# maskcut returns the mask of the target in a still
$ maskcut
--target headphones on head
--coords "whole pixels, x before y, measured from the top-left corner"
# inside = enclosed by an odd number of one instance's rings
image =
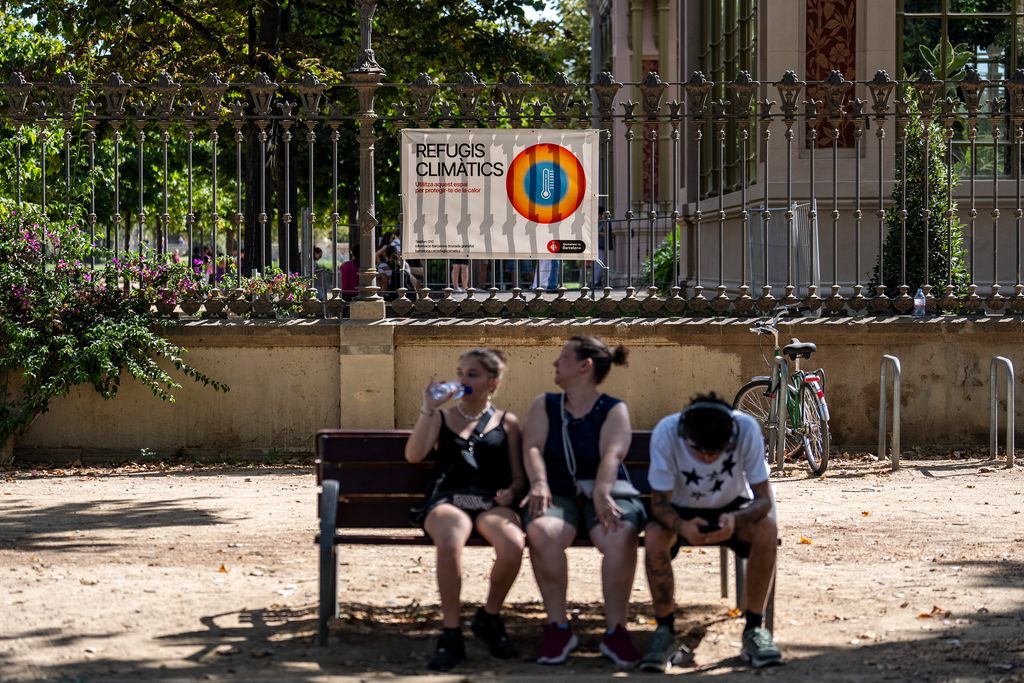
[[[698,400],[693,402],[680,413],[677,426],[677,435],[689,444],[689,435],[686,422],[689,415],[697,411],[711,411],[726,416],[731,424],[731,435],[723,450],[731,450],[737,440],[739,427],[733,416],[733,410],[723,402],[707,400]]]

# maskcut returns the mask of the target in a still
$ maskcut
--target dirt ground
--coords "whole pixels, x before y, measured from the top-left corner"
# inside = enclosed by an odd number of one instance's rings
[[[396,680],[422,675],[437,632],[437,600],[431,547],[343,547],[340,592],[342,616],[326,649],[315,646],[317,579],[315,484],[311,467],[146,466],[0,471],[0,681],[259,681]],[[678,625],[695,649],[696,667],[673,669],[674,675],[730,681],[763,678],[784,681],[1024,681],[1024,468],[960,454],[946,454],[943,459],[906,459],[898,473],[865,458],[842,458],[819,480],[794,467],[789,476],[773,477],[780,510],[781,545],[775,632],[788,664],[753,673],[737,658],[742,621],[729,615],[732,602],[719,597],[718,550],[683,553],[675,565],[681,609]],[[542,667],[529,660],[496,661],[467,633],[468,662],[443,680],[531,680],[575,676],[590,680],[653,675],[618,672],[596,653],[600,627],[599,554],[593,549],[570,550],[570,600],[582,646],[563,667]],[[536,651],[543,617],[528,560],[507,601],[510,631],[527,655]],[[466,551],[464,596],[467,620],[483,597],[490,551],[478,548]],[[643,649],[653,628],[643,571],[635,577],[631,629]]]

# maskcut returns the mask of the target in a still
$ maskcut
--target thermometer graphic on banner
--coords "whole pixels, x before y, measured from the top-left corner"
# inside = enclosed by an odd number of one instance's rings
[[[552,169],[544,168],[542,172],[540,197],[545,200],[549,200],[553,196],[554,176]]]

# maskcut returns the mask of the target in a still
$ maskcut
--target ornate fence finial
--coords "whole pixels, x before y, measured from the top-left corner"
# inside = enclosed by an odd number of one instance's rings
[[[990,83],[987,79],[982,78],[977,70],[973,68],[968,68],[964,77],[958,85],[964,94],[965,102],[965,106],[968,114],[972,119],[976,118],[980,110],[980,104],[982,93]]]
[[[852,86],[852,82],[845,79],[842,72],[837,70],[832,70],[822,84],[826,94],[826,99],[825,103],[828,111],[829,124],[834,132],[837,131],[846,113],[845,100],[847,94]]]
[[[167,118],[172,114],[175,99],[182,85],[174,82],[170,75],[166,71],[162,71],[158,76],[157,83],[153,88],[157,95],[157,101],[156,110],[158,115],[162,118]]]
[[[252,97],[255,115],[259,117],[266,117],[270,115],[273,98],[278,88],[277,83],[271,81],[266,73],[260,72],[257,76],[254,81],[248,88]]]
[[[34,85],[27,81],[21,72],[13,72],[11,79],[6,83],[1,86],[9,101],[8,110],[13,118],[18,119],[24,117],[27,112],[27,106],[29,95]]]
[[[485,83],[479,80],[473,72],[464,72],[459,81],[454,87],[458,98],[460,114],[465,117],[473,117],[476,113],[479,97],[486,87]]]
[[[1017,69],[1011,78],[1005,83],[1010,96],[1010,113],[1015,123],[1019,124],[1024,122],[1024,69]]]
[[[571,104],[571,98],[573,91],[576,87],[575,83],[569,81],[564,72],[557,72],[552,83],[545,84],[544,88],[550,95],[552,99],[552,105],[557,121],[564,123],[567,117],[567,113]]]
[[[311,119],[317,117],[319,113],[320,105],[326,86],[311,72],[307,72],[303,77],[297,88],[301,102],[301,111],[303,119]]]
[[[748,71],[741,71],[735,80],[726,84],[726,88],[730,93],[730,97],[733,107],[733,112],[735,116],[745,118],[750,114],[752,104],[755,93],[758,86],[757,82],[753,80]]]
[[[78,83],[70,72],[64,72],[58,79],[57,83],[51,87],[57,98],[58,106],[62,116],[66,121],[72,118],[74,111],[78,94],[81,91],[82,85]]]
[[[529,86],[523,80],[518,72],[512,72],[505,82],[498,84],[497,89],[503,99],[507,113],[514,126],[521,115],[523,103]]]
[[[873,103],[872,108],[877,119],[884,119],[889,110],[889,101],[896,84],[889,76],[885,70],[878,70],[874,75],[873,79],[866,84],[871,94]]]
[[[713,83],[706,80],[702,72],[698,71],[694,71],[688,81],[684,86],[687,96],[688,111],[691,119],[696,120],[702,119],[706,116],[707,108],[707,102]]]
[[[210,73],[207,77],[206,81],[198,86],[201,95],[202,103],[202,111],[204,116],[210,118],[215,118],[220,114],[221,103],[228,86],[223,82],[218,74],[214,73]]]
[[[781,80],[774,84],[780,94],[782,101],[780,106],[783,112],[786,124],[790,126],[794,123],[798,105],[799,95],[805,83],[798,78],[795,72],[790,70],[785,72]]]
[[[668,87],[668,84],[662,81],[659,75],[656,71],[650,71],[646,76],[640,85],[641,96],[643,100],[644,110],[648,120],[655,120],[659,114],[664,94]]]
[[[413,98],[413,102],[415,109],[414,118],[417,123],[422,120],[430,118],[431,114],[433,100],[439,87],[431,78],[428,74],[421,72],[410,87]]]
[[[622,87],[622,83],[615,80],[610,72],[602,72],[598,77],[596,82],[592,87],[598,102],[598,110],[601,117],[607,119],[613,115],[614,111],[614,100],[617,93]]]
[[[112,72],[105,83],[100,86],[106,100],[107,112],[114,117],[119,118],[124,116],[124,106],[130,86],[126,83],[118,72]]]
[[[921,114],[930,119],[934,114],[935,104],[944,86],[944,82],[936,77],[932,70],[926,68],[921,75],[912,84],[918,95],[921,106]]]

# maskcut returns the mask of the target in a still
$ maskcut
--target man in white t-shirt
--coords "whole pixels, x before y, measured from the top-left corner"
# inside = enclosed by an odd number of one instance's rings
[[[698,396],[683,412],[662,418],[651,434],[649,480],[652,491],[651,511],[653,519],[645,529],[646,567],[657,627],[648,652],[641,661],[642,670],[666,671],[677,648],[674,626],[674,579],[671,562],[681,546],[726,546],[747,559],[745,602],[746,624],[742,640],[741,657],[756,668],[781,663],[781,655],[763,621],[766,601],[772,583],[777,549],[777,527],[771,514],[773,502],[761,428],[754,418],[733,408],[712,393]]]

